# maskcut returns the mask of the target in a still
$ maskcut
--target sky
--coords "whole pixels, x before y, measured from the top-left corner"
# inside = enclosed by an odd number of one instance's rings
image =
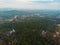
[[[56,10],[60,10],[60,0],[0,0],[0,8],[10,8],[23,9],[47,9]]]

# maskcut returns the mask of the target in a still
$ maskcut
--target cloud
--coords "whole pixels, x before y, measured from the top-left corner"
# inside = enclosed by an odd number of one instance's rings
[[[53,0],[32,0],[35,1],[55,1]]]
[[[19,1],[55,1],[53,0],[16,0]]]
[[[52,9],[56,10],[54,9],[58,10],[56,9],[60,10],[60,3],[58,2],[49,2],[54,0],[49,0],[51,1],[47,0],[7,0],[3,1],[5,0],[0,0],[0,8],[11,8],[24,9]],[[50,1],[45,3],[44,2],[44,1]],[[41,2],[39,1],[43,1],[43,3]],[[34,1],[35,1],[35,2],[34,3]],[[38,2],[39,2],[39,3],[38,4]]]
[[[57,9],[55,10],[59,9],[58,10],[60,9],[60,5],[59,7],[60,3],[54,3],[42,4],[43,3],[37,4],[32,3],[30,4],[14,4],[7,6],[10,7],[20,9]]]
[[[20,2],[27,2],[31,0],[16,0],[16,1],[20,1]],[[31,1],[32,1],[32,0]]]

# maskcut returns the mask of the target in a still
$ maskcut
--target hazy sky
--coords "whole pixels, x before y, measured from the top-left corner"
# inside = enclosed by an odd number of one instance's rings
[[[60,0],[0,0],[0,8],[11,8],[24,9],[49,9],[60,10]]]

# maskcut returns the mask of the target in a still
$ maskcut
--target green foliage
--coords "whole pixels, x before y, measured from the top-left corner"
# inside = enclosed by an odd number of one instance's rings
[[[0,29],[4,31],[2,32],[5,32],[9,30],[7,29],[12,30],[10,29],[14,28],[16,32],[15,35],[16,33],[17,42],[14,41],[14,39],[13,35],[10,35],[10,37],[5,37],[7,38],[3,37],[6,39],[7,39],[7,40],[12,42],[12,45],[16,45],[16,43],[19,45],[51,45],[47,40],[48,37],[44,38],[41,36],[41,31],[43,30],[50,31],[52,31],[50,32],[55,31],[55,26],[56,26],[54,22],[45,18],[37,18],[35,17],[31,19],[28,18],[21,22],[20,21],[18,22],[15,21],[10,23],[6,23],[2,25],[0,25]],[[30,20],[27,20],[28,19]]]

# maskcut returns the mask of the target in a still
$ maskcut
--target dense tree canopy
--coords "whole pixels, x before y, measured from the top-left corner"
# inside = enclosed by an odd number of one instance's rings
[[[8,36],[10,37],[4,36],[5,37],[1,36],[1,37],[5,38],[4,41],[8,43],[9,42],[13,43],[10,45],[56,45],[54,43],[54,39],[51,38],[52,34],[53,33],[49,33],[52,32],[54,32],[56,28],[56,23],[53,21],[49,20],[45,18],[39,18],[35,17],[33,18],[27,18],[21,21],[16,22],[18,21],[8,22],[0,25],[0,31],[5,32],[13,29],[14,28],[16,32],[10,35]],[[41,36],[41,32],[44,30],[45,31],[49,31],[49,32],[47,35],[46,37]],[[5,34],[0,34],[3,35]],[[51,36],[49,36],[50,34]],[[53,41],[53,42],[52,43],[52,41]]]

